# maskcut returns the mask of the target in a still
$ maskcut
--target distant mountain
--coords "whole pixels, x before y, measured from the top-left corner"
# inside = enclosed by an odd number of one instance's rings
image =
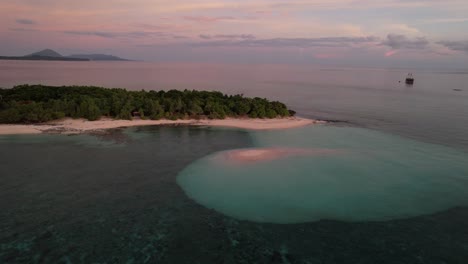
[[[36,55],[32,56],[28,55],[29,56],[22,56],[18,57],[12,56],[0,56],[0,60],[27,60],[46,61],[89,61],[89,59],[70,58],[66,57],[56,57],[40,56]]]
[[[44,49],[44,50],[30,54],[31,55],[21,56],[0,56],[0,60],[36,60],[55,61],[89,61],[89,59],[73,58],[65,57],[53,50],[49,49]]]
[[[94,61],[129,61],[126,59],[124,59],[116,56],[103,54],[74,54],[76,55],[71,55],[67,57],[72,58],[88,59]]]
[[[111,55],[99,54],[80,54],[68,56],[63,56],[57,52],[53,50],[49,49],[44,49],[44,50],[37,52],[24,56],[0,56],[0,60],[35,60],[58,61],[115,61],[128,61],[128,60],[115,56]]]
[[[50,49],[44,49],[44,50],[37,52],[31,54],[26,56],[34,56],[51,57],[63,57],[62,55],[55,51]]]

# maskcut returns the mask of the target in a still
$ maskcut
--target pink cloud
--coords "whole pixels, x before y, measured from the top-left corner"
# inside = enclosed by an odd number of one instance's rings
[[[226,16],[213,17],[205,16],[185,16],[184,19],[196,22],[205,23],[209,23],[221,21],[226,20],[232,20],[236,19],[234,17]]]
[[[393,50],[389,51],[385,53],[385,57],[390,57],[398,53],[398,51],[396,50]]]
[[[333,58],[337,58],[338,56],[337,54],[321,53],[317,54],[315,54],[314,57],[320,59],[326,59]]]

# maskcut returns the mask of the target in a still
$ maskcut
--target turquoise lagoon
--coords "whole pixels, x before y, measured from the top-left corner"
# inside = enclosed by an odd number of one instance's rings
[[[467,237],[468,198],[464,191],[467,186],[467,154],[448,147],[428,144],[359,128],[330,126],[326,125],[287,130],[250,132],[232,129],[181,127],[146,127],[110,130],[105,134],[4,136],[0,137],[0,263],[300,263],[431,263],[434,259],[452,263],[463,263],[467,258]],[[290,157],[269,162],[243,164],[219,161],[225,151],[259,147],[286,147],[312,149],[334,149],[333,155]]]
[[[198,160],[186,167],[178,176],[177,180],[188,196],[200,204],[237,219],[271,223],[298,223],[322,220],[363,221],[377,221],[399,219],[434,213],[458,206],[468,206],[468,154],[443,146],[424,143],[362,128],[319,125],[289,130],[250,132],[254,147],[288,147],[311,149],[327,149],[336,150],[334,155],[319,155],[283,158],[272,161],[251,162],[243,164],[227,162],[219,158],[224,152],[214,153]]]

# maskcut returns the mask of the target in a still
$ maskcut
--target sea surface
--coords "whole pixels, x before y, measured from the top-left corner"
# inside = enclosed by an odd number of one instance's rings
[[[137,62],[52,62],[30,61],[0,61],[0,87],[8,88],[21,84],[76,85],[88,85],[125,88],[133,90],[147,89],[159,90],[180,89],[217,90],[232,94],[241,94],[279,100],[286,103],[300,115],[306,117],[344,121],[349,124],[379,130],[412,138],[422,141],[446,145],[458,148],[468,149],[468,68],[456,70],[401,69],[395,68],[382,69],[374,68],[352,68],[310,65],[274,65],[163,63]],[[405,85],[404,80],[409,72],[414,73],[415,83],[412,87]]]
[[[171,126],[126,128],[80,135],[22,135],[0,136],[0,263],[468,263],[468,70],[380,69],[349,68],[312,65],[239,65],[126,62],[52,62],[0,61],[0,87],[9,88],[19,84],[90,85],[133,89],[178,89],[219,90],[225,93],[264,97],[284,102],[300,116],[334,121],[327,124],[277,131],[250,131],[220,128]],[[220,158],[228,150],[271,147],[328,150],[333,154],[282,158],[277,160],[243,164],[224,162]],[[411,71],[416,79],[414,86],[406,86],[403,79]]]

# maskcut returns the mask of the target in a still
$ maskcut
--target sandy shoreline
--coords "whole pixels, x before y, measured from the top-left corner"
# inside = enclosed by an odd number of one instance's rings
[[[266,119],[234,118],[230,118],[217,120],[163,120],[117,120],[104,118],[96,121],[90,121],[82,119],[71,119],[69,118],[45,123],[28,125],[24,124],[0,124],[0,135],[28,134],[51,133],[57,133],[72,134],[90,132],[115,128],[141,126],[168,125],[186,125],[201,126],[228,127],[255,130],[260,130],[283,129],[299,127],[317,123],[324,123],[321,121],[295,117],[288,118]]]

